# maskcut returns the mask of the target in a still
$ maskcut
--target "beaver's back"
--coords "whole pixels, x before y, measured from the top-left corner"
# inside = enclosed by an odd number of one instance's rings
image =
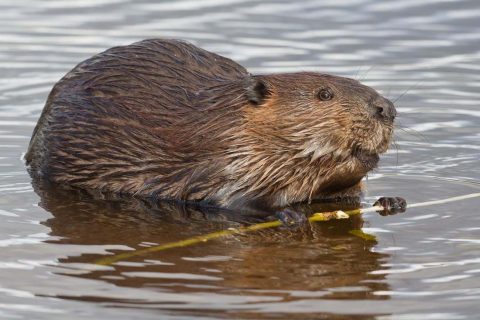
[[[109,189],[127,191],[133,188],[131,176],[148,170],[148,161],[161,161],[160,157],[170,157],[151,142],[166,139],[161,130],[174,123],[192,109],[203,89],[217,86],[227,82],[245,77],[248,73],[243,67],[231,60],[181,41],[157,39],[142,41],[131,45],[112,48],[79,64],[56,84],[50,94],[43,112],[35,129],[25,158],[34,176],[42,176],[57,182],[67,182],[74,185],[86,184],[98,177],[91,185],[101,189],[109,183]],[[165,166],[172,165],[165,159]]]

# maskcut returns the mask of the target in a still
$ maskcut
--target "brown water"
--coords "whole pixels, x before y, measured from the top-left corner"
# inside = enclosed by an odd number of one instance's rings
[[[152,37],[182,38],[238,61],[254,73],[312,70],[357,78],[395,100],[400,114],[396,140],[397,149],[382,157],[380,168],[368,177],[369,197],[365,200],[371,204],[379,195],[399,195],[414,203],[480,191],[480,3],[476,1],[385,1],[363,0],[335,1],[274,1],[222,0],[154,2],[150,1],[102,0],[64,1],[0,0],[0,254],[0,319],[201,319],[224,318],[271,319],[476,319],[480,310],[480,199],[476,199],[415,209],[390,217],[368,214],[345,221],[313,224],[307,231],[274,229],[215,240],[187,247],[160,251],[127,259],[112,266],[99,266],[94,263],[115,253],[167,243],[239,225],[230,213],[122,200],[94,200],[79,194],[34,189],[21,158],[47,95],[53,84],[78,62],[109,47]],[[368,234],[376,236],[376,242],[356,236],[349,231],[361,228]]]

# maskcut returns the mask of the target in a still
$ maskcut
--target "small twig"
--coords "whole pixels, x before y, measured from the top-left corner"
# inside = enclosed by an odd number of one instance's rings
[[[102,259],[98,260],[95,264],[108,266],[120,261],[131,258],[135,256],[139,256],[154,252],[162,251],[170,249],[194,245],[211,240],[237,234],[241,234],[271,228],[282,226],[282,221],[276,220],[277,221],[265,222],[243,227],[235,228],[231,228],[203,235],[193,237],[178,241],[165,244],[123,253]],[[338,210],[338,211],[316,213],[307,219],[311,222],[319,222],[340,219],[346,219],[353,215],[364,214],[362,213],[381,211],[385,209],[381,206],[376,205],[371,207],[345,211]],[[428,206],[464,200],[480,197],[480,192],[443,199],[412,204],[408,205],[408,208],[412,208]]]

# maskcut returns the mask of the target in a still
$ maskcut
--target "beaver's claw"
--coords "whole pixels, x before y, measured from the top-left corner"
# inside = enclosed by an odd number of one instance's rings
[[[380,215],[384,216],[389,215],[393,215],[399,213],[405,212],[407,205],[407,203],[405,199],[400,197],[381,197],[374,203],[374,207],[375,206],[379,205],[383,207],[383,210],[379,210],[377,211]]]
[[[306,216],[302,213],[295,211],[291,209],[286,208],[275,212],[276,217],[281,221],[284,226],[291,227],[297,227],[305,224],[308,220]]]

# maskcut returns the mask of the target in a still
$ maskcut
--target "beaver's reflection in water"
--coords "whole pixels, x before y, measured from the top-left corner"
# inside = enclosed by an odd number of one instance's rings
[[[302,229],[275,228],[222,238],[194,245],[154,252],[129,258],[115,263],[109,268],[94,268],[92,264],[113,254],[92,254],[88,246],[99,245],[109,246],[120,245],[136,249],[173,242],[208,233],[264,220],[269,217],[248,215],[217,209],[166,202],[152,202],[129,199],[94,196],[79,191],[59,189],[55,187],[36,184],[34,189],[41,197],[40,205],[54,216],[43,223],[51,229],[51,235],[59,237],[56,243],[80,245],[85,246],[85,254],[58,259],[61,267],[85,268],[84,272],[74,274],[66,273],[73,276],[104,281],[120,286],[172,291],[177,293],[220,292],[224,294],[242,294],[246,291],[261,294],[267,292],[295,299],[295,292],[315,292],[324,298],[335,299],[383,299],[387,297],[374,295],[374,291],[389,289],[383,274],[376,274],[371,272],[384,268],[380,265],[390,256],[372,251],[375,241],[368,241],[353,235],[348,231],[361,228],[364,222],[360,216],[354,216],[347,220],[313,223]],[[316,204],[299,206],[306,214],[333,209],[332,205]]]

